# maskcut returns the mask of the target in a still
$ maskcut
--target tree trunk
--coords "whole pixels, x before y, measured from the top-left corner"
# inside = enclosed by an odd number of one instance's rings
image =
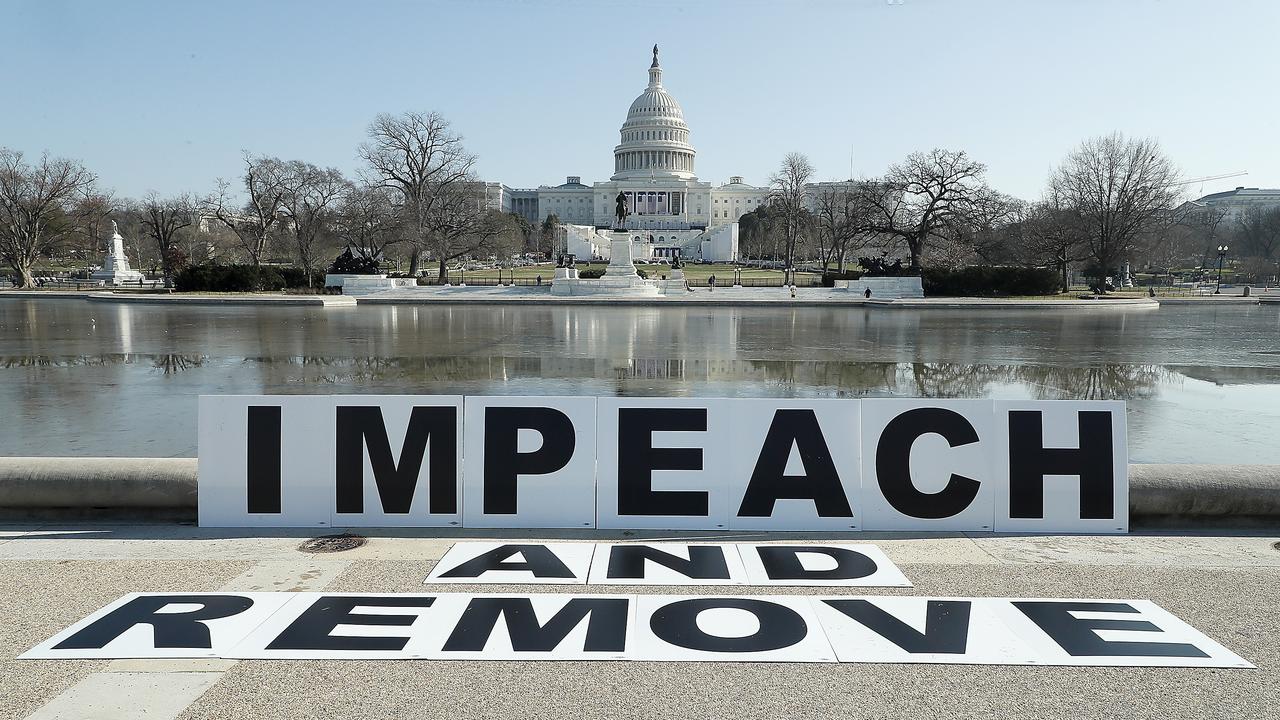
[[[921,261],[921,255],[922,243],[917,239],[911,239],[909,238],[907,242],[911,257],[910,264],[910,270],[918,274],[922,270]]]
[[[20,278],[20,287],[26,289],[31,289],[35,287],[35,283],[30,264],[23,264],[18,270]]]
[[[421,251],[417,249],[414,249],[411,254],[410,259],[410,263],[408,272],[410,276],[417,277],[420,269]]]
[[[1070,291],[1067,262],[1064,260],[1060,260],[1060,266],[1062,285],[1062,291],[1064,294]]]
[[[446,278],[446,260],[442,257],[439,262],[438,277],[438,282],[442,285]]]

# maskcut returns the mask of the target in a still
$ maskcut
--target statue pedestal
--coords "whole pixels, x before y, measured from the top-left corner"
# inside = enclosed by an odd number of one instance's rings
[[[602,277],[598,279],[582,279],[577,277],[577,271],[573,270],[570,277],[561,277],[559,269],[552,283],[552,294],[557,295],[603,295],[626,296],[659,296],[659,281],[643,279],[639,276],[632,259],[632,248],[629,232],[615,230],[612,234],[610,245],[610,260]]]
[[[123,238],[115,228],[115,224],[113,221],[113,233],[110,250],[101,268],[95,271],[90,275],[90,279],[103,281],[108,285],[142,284],[144,277],[142,273],[131,268],[123,248]]]

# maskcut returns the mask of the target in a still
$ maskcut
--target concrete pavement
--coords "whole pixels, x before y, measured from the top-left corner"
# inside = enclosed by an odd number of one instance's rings
[[[1280,701],[1280,618],[1273,610],[1280,602],[1280,533],[1168,532],[1101,537],[1028,537],[969,534],[919,536],[881,533],[818,536],[730,534],[731,540],[800,540],[809,537],[876,542],[916,585],[909,589],[859,589],[855,594],[1147,598],[1258,665],[1258,670],[890,665],[799,665],[718,663],[329,661],[39,661],[14,659],[18,654],[127,591],[232,590],[395,592],[468,589],[420,584],[455,538],[529,538],[528,531],[382,531],[361,548],[327,556],[296,551],[306,532],[202,530],[184,525],[0,525],[0,593],[8,616],[0,628],[0,719],[90,717],[208,718],[495,717],[797,718],[802,717],[1018,718],[1231,718],[1268,716]],[[713,533],[545,531],[535,535],[575,540],[708,537]],[[592,587],[593,592],[751,594],[762,587]],[[555,586],[489,586],[484,592],[564,592]],[[813,594],[807,588],[770,588],[769,593]]]

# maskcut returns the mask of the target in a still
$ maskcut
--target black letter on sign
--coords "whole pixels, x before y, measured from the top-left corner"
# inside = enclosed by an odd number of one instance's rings
[[[336,413],[336,477],[338,513],[364,513],[363,495],[364,459],[366,447],[384,513],[405,514],[409,512],[428,441],[431,447],[428,471],[429,489],[429,513],[457,513],[457,446],[456,407],[413,407],[398,464],[392,455],[381,409],[375,406],[338,406]]]
[[[500,617],[504,618],[513,651],[521,652],[548,652],[554,650],[584,618],[589,618],[583,650],[591,652],[620,652],[625,651],[629,598],[572,598],[544,625],[540,625],[529,597],[472,598],[443,648],[444,651],[483,651]]]
[[[638,545],[619,545],[611,547],[607,569],[607,579],[641,579],[645,577],[645,561],[655,562],[693,579],[730,579],[730,573],[722,548],[714,546],[688,546],[689,560],[652,546]]]
[[[54,647],[58,650],[77,649],[101,649],[134,626],[142,624],[152,625],[155,648],[212,648],[210,631],[203,621],[225,618],[244,612],[254,604],[249,597],[229,595],[194,595],[143,595],[133,599],[77,632]],[[194,604],[202,606],[196,610],[178,613],[161,613],[162,608],[176,604]]]
[[[879,486],[884,497],[896,510],[910,517],[934,519],[954,516],[967,508],[979,493],[980,483],[973,479],[953,473],[943,489],[935,493],[923,493],[913,485],[910,469],[910,454],[915,441],[922,435],[936,433],[946,439],[952,448],[977,442],[980,438],[970,423],[959,413],[944,408],[916,408],[902,413],[894,418],[885,426],[876,447],[876,470]]]
[[[706,516],[708,512],[708,493],[700,491],[653,491],[652,486],[652,470],[703,470],[702,450],[698,448],[652,448],[652,433],[656,431],[674,431],[705,432],[707,428],[707,409],[701,408],[619,408],[618,416],[618,515]]]
[[[875,573],[878,567],[872,559],[863,554],[847,548],[819,546],[784,545],[780,546],[755,546],[765,571],[771,580],[853,580],[869,576]],[[837,564],[835,568],[827,570],[809,570],[804,567],[799,558],[800,553],[811,553],[827,555],[835,560]]]
[[[517,476],[547,474],[552,473],[566,466],[572,457],[576,442],[574,428],[569,417],[559,410],[547,407],[489,407],[485,409],[483,503],[485,514],[515,514],[517,510]],[[518,436],[521,429],[536,430],[542,437],[542,446],[534,452],[518,453]]]
[[[281,513],[281,406],[248,406],[247,411],[247,513]]]
[[[539,578],[576,578],[574,574],[552,550],[545,545],[533,544],[509,544],[497,547],[461,564],[438,576],[449,578],[477,578],[489,571],[527,571]],[[519,553],[525,559],[521,562],[504,562],[509,558]]]
[[[1140,613],[1126,602],[1089,602],[1017,601],[1012,604],[1037,625],[1071,656],[1192,657],[1205,658],[1210,656],[1194,645],[1183,643],[1118,641],[1103,640],[1094,630],[1111,630],[1161,632],[1160,628],[1148,621],[1115,619],[1083,619],[1072,616],[1072,612],[1099,612]]]
[[[693,599],[673,602],[660,608],[651,616],[650,625],[652,632],[667,643],[681,647],[708,652],[762,652],[791,646],[803,640],[809,632],[804,619],[792,609],[777,603],[754,599],[720,597]],[[740,637],[724,637],[709,635],[697,626],[697,617],[703,611],[722,608],[746,610],[756,616],[760,627],[753,635]]]
[[[378,596],[321,596],[302,613],[268,645],[266,649],[279,650],[374,650],[395,651],[402,650],[410,638],[404,637],[331,635],[332,631],[340,625],[379,626],[393,626],[406,627],[412,625],[418,617],[410,615],[358,614],[351,611],[358,606],[387,607],[429,607],[434,603],[435,597],[418,597],[401,595],[396,597]]]
[[[1109,519],[1114,517],[1114,476],[1111,413],[1103,411],[1082,411],[1078,413],[1079,448],[1044,448],[1043,443],[1042,414],[1038,411],[1010,411],[1008,416],[1009,438],[1009,478],[1010,518],[1044,518],[1044,475],[1074,475],[1080,478],[1080,518],[1085,519]]]
[[[778,499],[799,499],[812,500],[819,517],[852,517],[852,511],[814,411],[805,409],[782,409],[775,412],[738,513],[738,517],[770,517]],[[785,469],[793,444],[797,449],[806,473],[801,476],[785,476]]]
[[[966,650],[971,606],[971,601],[947,600],[931,600],[927,602],[925,629],[923,633],[869,601],[861,599],[844,600],[824,600],[827,604],[888,640],[907,652],[916,653],[964,654]]]

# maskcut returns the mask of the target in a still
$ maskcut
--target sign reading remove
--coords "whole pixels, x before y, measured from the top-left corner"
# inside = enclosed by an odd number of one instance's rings
[[[414,526],[818,530],[958,530],[1022,532],[1125,532],[1129,526],[1125,409],[1121,402],[932,400],[928,399],[743,399],[401,396],[202,396],[199,429],[199,519],[202,526]]]
[[[200,657],[263,659],[399,659],[858,662],[1221,667],[1249,668],[1251,664],[1147,600],[864,597],[491,594],[141,593],[123,597],[20,656],[42,659]]]

